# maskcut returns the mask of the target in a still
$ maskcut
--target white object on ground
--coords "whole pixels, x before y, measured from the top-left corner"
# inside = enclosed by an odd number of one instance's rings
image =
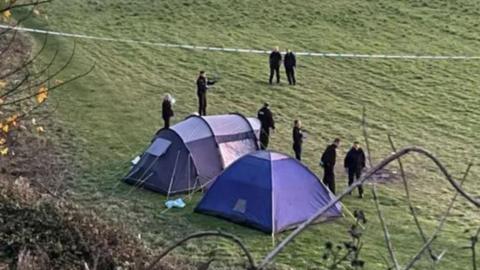
[[[169,209],[174,208],[184,208],[186,205],[184,201],[180,198],[179,198],[175,200],[169,200],[165,202],[165,206]]]
[[[132,165],[136,165],[140,160],[141,159],[140,156],[136,156],[133,160],[131,160]]]

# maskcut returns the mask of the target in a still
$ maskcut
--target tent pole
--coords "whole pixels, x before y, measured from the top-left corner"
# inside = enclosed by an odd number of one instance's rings
[[[173,183],[174,178],[176,171],[178,160],[180,153],[180,151],[178,151],[177,154],[175,165],[173,170],[170,182],[169,187],[167,194],[167,200],[169,199],[171,190]]]
[[[190,179],[191,181],[190,174],[190,152],[187,158],[188,162],[187,160],[187,169],[188,185],[188,190],[190,196],[192,194],[191,190],[191,186]]]

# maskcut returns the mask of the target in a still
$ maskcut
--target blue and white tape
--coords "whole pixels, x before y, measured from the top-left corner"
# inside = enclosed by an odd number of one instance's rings
[[[219,47],[201,46],[185,44],[176,44],[126,39],[103,37],[80,34],[68,33],[45,30],[21,27],[16,26],[2,25],[0,23],[0,29],[8,29],[25,32],[49,35],[83,39],[87,39],[101,41],[136,44],[154,46],[168,48],[174,48],[209,51],[230,52],[257,54],[268,54],[271,52],[266,50],[250,49]],[[347,58],[370,59],[388,59],[433,60],[480,60],[480,56],[463,56],[427,55],[412,55],[390,54],[367,54],[345,53],[317,52],[296,52],[296,55],[301,56],[323,57],[336,58]]]

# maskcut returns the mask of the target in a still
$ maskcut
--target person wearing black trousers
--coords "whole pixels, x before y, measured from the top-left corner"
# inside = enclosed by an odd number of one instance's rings
[[[364,152],[360,146],[360,143],[357,141],[355,141],[352,147],[347,154],[344,161],[344,166],[348,173],[348,185],[351,186],[353,182],[360,179],[363,170],[365,166],[365,156]],[[360,198],[363,198],[363,187],[359,184],[358,189]]]
[[[296,83],[295,73],[296,65],[296,57],[294,53],[289,49],[287,49],[287,51],[284,57],[284,65],[289,85],[295,85]]]
[[[270,74],[269,80],[269,84],[272,84],[272,79],[273,81],[274,74],[276,74],[276,78],[277,84],[280,83],[280,72],[279,74],[281,64],[282,62],[282,56],[280,52],[279,51],[278,47],[275,47],[270,54],[269,58]]]
[[[269,143],[270,129],[275,130],[275,124],[274,122],[272,113],[269,108],[269,104],[268,103],[264,103],[263,107],[258,111],[257,116],[261,124],[260,135],[260,148],[263,150],[267,149]]]
[[[170,94],[166,94],[163,100],[162,105],[162,117],[164,121],[164,128],[167,129],[170,127],[170,118],[174,116],[174,112],[172,108],[174,101],[174,100]]]
[[[301,161],[301,157],[303,140],[304,136],[302,131],[301,122],[300,120],[296,120],[294,121],[293,134],[293,149],[295,153],[295,158],[300,161]]]
[[[323,183],[328,187],[333,194],[335,194],[335,180],[334,169],[336,161],[336,150],[337,148],[340,144],[340,139],[336,138],[332,144],[328,146],[322,155],[320,164],[324,169]]]
[[[198,106],[198,114],[202,116],[206,116],[207,98],[207,91],[209,88],[209,86],[215,84],[215,81],[210,81],[207,79],[205,71],[200,71],[199,77],[198,77],[196,82],[197,86],[197,93],[199,105]]]

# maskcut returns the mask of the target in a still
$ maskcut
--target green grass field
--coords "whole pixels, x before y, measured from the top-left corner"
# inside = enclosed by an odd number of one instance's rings
[[[236,111],[252,117],[264,101],[270,101],[279,128],[271,140],[273,149],[291,153],[291,123],[298,117],[310,133],[304,147],[305,163],[321,176],[318,160],[325,146],[337,135],[345,141],[339,152],[342,158],[352,140],[361,139],[361,107],[366,105],[373,160],[377,161],[391,152],[386,134],[392,134],[398,146],[415,145],[425,147],[438,155],[456,178],[460,177],[468,162],[478,156],[480,93],[480,60],[458,61],[353,59],[298,57],[298,86],[290,87],[285,83],[272,87],[267,84],[268,60],[266,55],[195,51],[120,43],[77,40],[76,59],[60,79],[64,79],[87,70],[95,61],[97,67],[90,75],[52,94],[51,103],[60,102],[56,120],[75,135],[70,154],[77,164],[77,177],[71,185],[74,199],[116,221],[129,225],[134,233],[140,233],[151,248],[159,249],[189,233],[218,228],[241,237],[259,260],[272,248],[271,236],[214,218],[191,213],[201,194],[188,199],[186,209],[163,212],[165,197],[123,184],[119,180],[128,172],[128,162],[145,148],[156,130],[161,126],[160,107],[162,96],[169,91],[177,100],[175,107],[177,122],[196,110],[195,77],[201,68],[220,76],[222,80],[209,95],[209,114],[218,114]],[[271,1],[182,0],[170,1],[69,0],[55,1],[44,9],[49,19],[37,17],[24,25],[54,30],[100,36],[197,45],[268,49],[276,45],[295,50],[398,54],[479,55],[480,40],[478,18],[480,6],[473,0],[369,1],[347,0],[327,1]],[[419,156],[411,156],[405,159],[415,203],[423,226],[431,232],[453,194],[453,190],[440,175],[432,163]],[[321,259],[326,240],[341,242],[348,238],[347,231],[352,220],[347,217],[331,223],[313,226],[283,252],[276,261],[279,267],[299,269],[314,268]],[[399,261],[405,263],[422,245],[407,207],[401,182],[380,186],[380,198]],[[437,253],[448,250],[438,269],[470,269],[469,251],[461,248],[470,244],[464,230],[480,226],[480,213],[461,198],[457,203],[443,234],[433,245]],[[369,220],[363,253],[368,269],[386,269],[386,250],[369,187],[365,199],[347,198],[343,203],[350,209],[364,209]],[[176,253],[197,260],[207,248],[216,248],[222,260],[214,265],[219,268],[236,265],[240,262],[236,248],[224,241],[192,242]],[[71,39],[51,37],[45,62],[57,47],[62,51],[60,60],[68,58],[73,43]],[[478,194],[480,169],[477,162],[465,186],[471,193]],[[339,167],[336,180],[340,189],[345,187],[346,177]],[[424,257],[416,269],[426,269],[430,263]],[[289,233],[283,233],[276,238],[278,242]],[[40,44],[43,37],[35,36]]]

